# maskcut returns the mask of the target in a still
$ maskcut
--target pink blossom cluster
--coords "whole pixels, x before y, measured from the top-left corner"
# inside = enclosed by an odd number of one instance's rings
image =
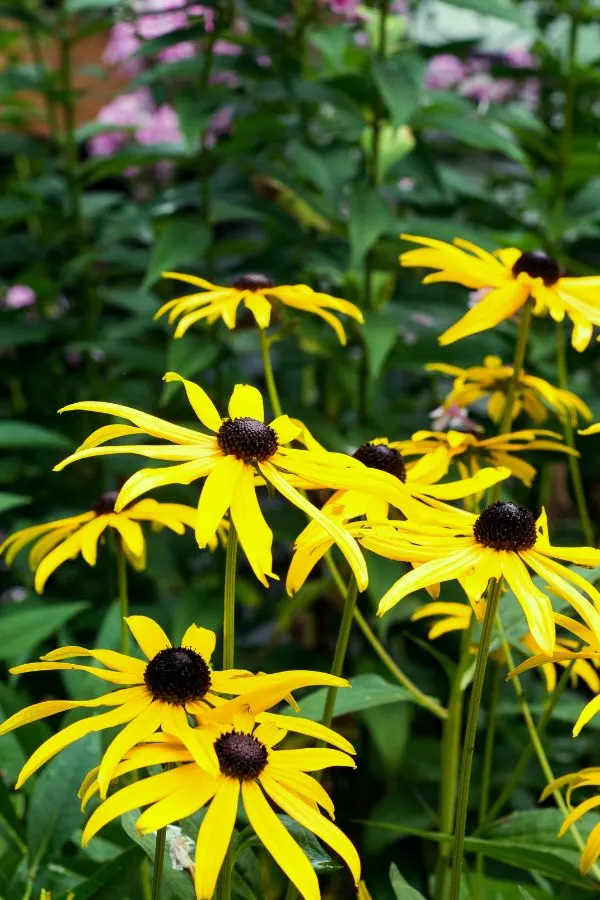
[[[3,299],[2,306],[6,309],[20,309],[33,306],[36,302],[37,297],[35,293],[29,286],[22,284],[15,284],[7,289]]]
[[[533,77],[520,81],[508,77],[494,78],[491,72],[492,58],[481,56],[463,60],[453,54],[437,54],[430,59],[425,78],[425,86],[432,90],[446,90],[457,88],[460,94],[473,99],[485,106],[496,103],[500,103],[511,97],[518,97],[522,102],[531,107],[535,106],[539,93],[539,80]],[[503,52],[497,60],[514,69],[525,70],[534,70],[538,62],[527,48],[515,47]]]
[[[120,95],[102,108],[98,115],[98,121],[110,126],[120,126],[119,130],[112,130],[95,136],[90,140],[88,149],[91,155],[98,157],[110,156],[117,152],[132,136],[138,144],[153,145],[158,143],[181,144],[182,138],[177,114],[171,106],[164,104],[158,107],[154,103],[149,91],[145,88],[140,88],[134,91]]]

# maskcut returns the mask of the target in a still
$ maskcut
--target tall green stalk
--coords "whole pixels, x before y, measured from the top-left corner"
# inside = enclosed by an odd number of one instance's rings
[[[270,354],[270,348],[271,340],[267,334],[266,329],[259,329],[260,344],[263,367],[269,400],[275,417],[282,415],[282,407],[276,385]]]
[[[336,643],[334,658],[331,669],[331,674],[341,678],[343,672],[358,595],[358,586],[353,576],[346,593],[343,612]],[[329,687],[321,723],[329,727],[332,723],[338,687]]]
[[[151,900],[160,900],[162,889],[162,880],[164,868],[164,860],[166,840],[166,828],[162,828],[157,831],[155,845],[155,853],[152,879]]]
[[[122,539],[119,538],[117,542],[117,594],[119,606],[120,628],[120,649],[123,654],[129,654],[129,629],[125,620],[129,613],[127,562]]]
[[[464,853],[464,847],[472,768],[479,712],[491,639],[502,587],[502,577],[494,582],[488,592],[486,610],[478,649],[466,724],[457,798],[453,860],[450,891],[450,900],[459,900]]]
[[[478,819],[479,827],[485,819],[489,803],[496,735],[497,715],[502,675],[502,666],[494,661],[491,679],[492,683],[487,720],[479,800]],[[484,861],[484,854],[478,853],[476,859],[476,868],[475,891],[476,900],[485,900],[485,889],[484,878],[485,874]],[[500,623],[500,616],[496,618]]]

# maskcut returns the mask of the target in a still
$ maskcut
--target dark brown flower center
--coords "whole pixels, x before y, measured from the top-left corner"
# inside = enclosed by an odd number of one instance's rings
[[[251,417],[240,417],[227,420],[223,422],[217,435],[217,441],[220,448],[225,454],[232,455],[245,462],[260,461],[265,461],[272,457],[279,447],[276,433],[273,428]]]
[[[275,282],[263,274],[257,273],[249,273],[240,277],[235,281],[233,283],[233,287],[239,290],[243,290],[256,291],[274,287],[275,286]]]
[[[522,271],[533,278],[541,278],[543,282],[546,286],[552,286],[559,280],[561,273],[559,264],[553,259],[541,251],[523,252],[512,267],[512,273],[516,278]]]
[[[474,536],[478,543],[490,548],[515,552],[530,549],[535,545],[537,536],[535,519],[531,512],[525,507],[508,502],[496,502],[487,507],[478,517],[474,526]]]
[[[92,507],[92,510],[98,515],[102,515],[114,512],[115,503],[118,496],[119,491],[108,491],[100,496],[96,502]]]
[[[365,442],[353,453],[353,457],[362,462],[365,466],[387,472],[395,476],[403,483],[405,483],[407,474],[404,459],[399,451],[384,444],[377,444]]]
[[[202,656],[190,648],[177,647],[160,650],[147,664],[144,674],[145,682],[154,699],[176,705],[182,705],[188,702],[201,700],[211,688],[210,669]]]
[[[222,735],[216,740],[214,747],[220,767],[221,773],[226,776],[239,779],[243,781],[256,779],[264,769],[268,761],[268,752],[266,746],[249,734],[233,730]]]

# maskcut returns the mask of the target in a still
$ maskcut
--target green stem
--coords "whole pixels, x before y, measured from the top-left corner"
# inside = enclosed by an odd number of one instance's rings
[[[331,674],[341,677],[343,672],[358,595],[358,586],[353,576],[346,593],[342,618],[337,638]],[[325,726],[331,727],[338,688],[331,686],[328,690],[322,722]]]
[[[427,709],[434,715],[443,720],[447,718],[448,712],[436,699],[427,695],[400,669],[374,632],[359,609],[355,607],[354,618],[363,635],[369,643],[376,654],[391,674],[406,690],[410,692],[417,704]],[[329,550],[324,558],[342,601],[346,599],[347,589],[337,566]]]
[[[442,765],[440,789],[439,830],[451,837],[453,833],[460,754],[465,686],[464,677],[472,657],[470,647],[475,618],[472,614],[468,627],[462,633],[459,659],[451,686],[448,708],[448,716],[443,728],[442,741]],[[445,900],[447,878],[450,872],[452,845],[442,843],[439,847],[435,879],[435,900]]]
[[[158,830],[156,835],[153,874],[152,883],[151,900],[160,900],[161,894],[164,865],[165,848],[166,840],[166,827]]]
[[[514,688],[521,713],[525,723],[530,741],[533,747],[547,784],[551,783],[555,777],[546,754],[525,695],[519,676],[514,676],[511,680]],[[515,668],[513,657],[501,623],[499,623],[502,648],[510,671]],[[556,789],[551,793],[564,818],[569,815],[569,809],[560,791]],[[570,829],[572,835],[579,849],[583,850],[585,846],[585,841],[575,823]],[[596,880],[600,882],[600,869],[596,863],[590,870]]]
[[[282,415],[282,409],[275,381],[273,369],[270,354],[270,340],[266,333],[266,329],[259,329],[261,353],[266,384],[270,402],[275,417]]]
[[[117,543],[117,592],[119,605],[120,627],[120,649],[123,654],[129,654],[129,629],[125,620],[129,613],[128,587],[127,568],[127,562],[123,542],[120,538]]]
[[[227,541],[225,572],[224,601],[223,612],[223,670],[232,668],[234,663],[235,641],[235,589],[238,536],[234,525],[231,521]]]
[[[578,456],[568,454],[567,459],[574,495],[584,539],[587,546],[594,547],[594,529],[590,517],[587,504]],[[566,348],[564,320],[556,324],[556,351],[559,388],[568,390],[568,377],[566,357]],[[576,449],[575,443],[574,430],[569,417],[566,413],[561,418],[565,442],[572,450]]]
[[[502,672],[502,666],[494,661],[492,675],[492,683],[489,708],[486,725],[486,731],[480,791],[478,818],[479,826],[485,819],[489,803],[496,733],[498,705],[499,701]],[[484,878],[485,874],[484,862],[485,858],[483,854],[477,854],[476,861],[475,896],[479,900],[485,900]]]
[[[468,710],[460,772],[454,833],[454,847],[450,894],[451,900],[459,900],[464,853],[464,846],[469,799],[471,777],[478,719],[489,650],[503,580],[499,577],[488,591],[487,604],[477,656]]]

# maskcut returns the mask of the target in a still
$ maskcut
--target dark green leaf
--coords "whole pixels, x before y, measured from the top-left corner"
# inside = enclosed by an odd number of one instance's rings
[[[277,816],[299,845],[311,863],[315,871],[320,874],[330,873],[340,869],[342,865],[328,854],[314,834],[290,817],[282,814]]]
[[[424,896],[417,890],[410,885],[402,875],[396,865],[393,862],[390,867],[390,882],[395,895],[396,900],[425,900]]]
[[[377,60],[373,66],[373,76],[389,112],[392,125],[396,128],[407,123],[418,106],[422,65],[419,59],[415,57],[407,58],[402,53],[383,61]]]
[[[2,513],[19,506],[25,505],[31,502],[31,498],[15,494],[3,492],[0,491],[0,513]]]
[[[5,612],[0,618],[2,637],[0,644],[0,660],[11,660],[30,653],[34,648],[90,604],[83,602],[64,603],[44,604],[34,608],[22,608]]]
[[[350,679],[351,688],[340,688],[337,692],[334,715],[339,716],[390,703],[412,701],[412,696],[408,691],[396,684],[390,683],[374,672],[356,676]],[[300,700],[301,716],[317,721],[322,720],[328,688],[316,690]],[[293,716],[294,712],[290,709],[285,711],[287,715]]]
[[[26,422],[12,421],[10,422],[0,422],[0,448],[8,449],[21,448],[27,449],[48,448],[63,448],[69,446],[69,441],[62,435],[44,427]]]
[[[350,246],[350,267],[356,269],[360,268],[366,254],[379,238],[390,228],[392,221],[391,213],[383,198],[372,189],[364,186],[354,190],[349,199],[349,219],[348,226]]]
[[[152,253],[147,273],[142,287],[147,288],[156,282],[164,270],[171,270],[183,265],[195,263],[208,246],[210,239],[210,232],[206,226],[184,220],[170,220],[162,226]]]

